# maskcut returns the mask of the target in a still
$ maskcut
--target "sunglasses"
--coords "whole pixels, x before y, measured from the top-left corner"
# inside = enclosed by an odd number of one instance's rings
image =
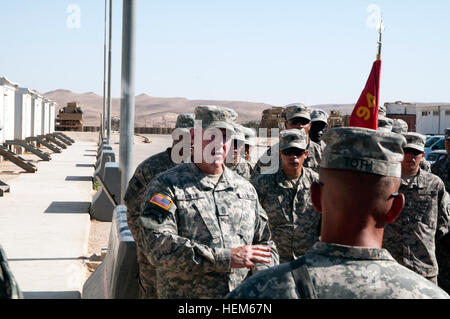
[[[296,118],[289,120],[289,122],[290,124],[295,126],[299,125],[304,126],[308,125],[311,121],[305,118]]]
[[[305,150],[302,150],[294,148],[290,148],[282,151],[280,152],[285,156],[291,156],[295,155],[295,156],[299,157],[305,154]]]
[[[423,153],[424,152],[422,152],[418,150],[407,148],[405,150],[404,148],[404,153],[407,154],[411,154],[415,156],[417,156]]]

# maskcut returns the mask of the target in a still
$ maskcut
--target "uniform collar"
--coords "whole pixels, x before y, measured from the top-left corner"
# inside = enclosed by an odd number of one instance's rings
[[[376,248],[360,247],[348,246],[329,243],[317,242],[306,254],[315,254],[332,257],[344,259],[361,260],[383,260],[396,261],[387,250],[382,248]]]
[[[214,190],[212,189],[219,190],[232,189],[236,188],[236,184],[233,177],[233,172],[228,168],[224,165],[224,171],[217,185],[214,184],[206,174],[202,171],[193,163],[189,163],[189,166],[195,178],[193,181],[200,186],[203,190]]]
[[[401,180],[401,185],[406,187],[410,186],[409,188],[417,187],[417,188],[421,189],[426,187],[426,177],[424,176],[425,172],[424,174],[425,171],[420,168],[419,167],[419,172],[414,177],[410,185],[402,179]]]
[[[280,187],[288,189],[292,189],[293,188],[291,183],[287,180],[286,176],[281,168],[280,168],[276,174],[275,177],[276,182]],[[306,179],[306,174],[305,167],[303,167],[302,170],[301,176],[300,176],[297,184],[299,188],[303,189],[305,188],[309,188],[311,185],[307,177]]]

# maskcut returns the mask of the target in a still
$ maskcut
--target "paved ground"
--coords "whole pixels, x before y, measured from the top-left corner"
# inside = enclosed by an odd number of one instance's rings
[[[59,154],[52,154],[51,162],[41,162],[37,164],[38,172],[34,174],[21,174],[7,182],[11,187],[11,192],[0,199],[0,242],[7,254],[10,266],[26,298],[79,298],[84,276],[83,258],[86,254],[90,220],[88,211],[93,191],[91,177],[93,173],[97,146],[95,142],[77,142]]]

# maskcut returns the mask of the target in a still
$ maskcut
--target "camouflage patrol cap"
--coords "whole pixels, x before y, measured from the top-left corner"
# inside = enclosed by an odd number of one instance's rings
[[[450,128],[446,128],[448,129],[445,129],[445,139],[448,140],[450,139]]]
[[[384,176],[397,177],[401,177],[401,165],[404,155],[403,148],[406,143],[405,139],[402,135],[390,132],[386,132],[357,127],[342,127],[330,129],[326,132],[323,139],[327,145],[324,150],[320,166],[323,168],[356,171]]]
[[[307,150],[307,139],[306,134],[304,130],[292,129],[288,130],[285,130],[280,133],[279,140],[279,150],[282,151],[291,148],[295,148],[303,150]]]
[[[379,110],[378,112],[379,116],[383,116],[386,117],[387,113],[386,107],[383,105],[384,106],[379,106]]]
[[[297,117],[305,118],[311,120],[311,109],[303,104],[299,103],[295,103],[297,104],[291,104],[287,106],[284,110],[284,115],[286,120],[288,121],[294,118],[299,118]]]
[[[232,139],[244,142],[246,141],[245,135],[244,128],[243,126],[238,124],[234,124],[234,132],[232,138]]]
[[[318,109],[313,109],[311,113],[311,122],[315,122],[320,121],[327,123],[328,123],[328,115],[325,111]]]
[[[384,116],[379,116],[378,119],[378,130],[386,132],[391,132],[392,130],[394,121],[391,119]]]
[[[404,120],[400,119],[394,119],[393,124],[392,132],[399,133],[399,134],[403,134],[408,132],[408,125]]]
[[[229,130],[234,133],[234,127],[235,121],[238,117],[237,113],[233,110],[226,107],[217,106],[211,105],[199,105],[195,110],[195,120],[202,120],[202,129],[215,128],[221,128]]]
[[[409,132],[402,135],[406,138],[407,143],[404,147],[404,149],[407,148],[414,149],[418,151],[424,152],[425,143],[427,138],[423,135],[418,133],[413,132]]]
[[[176,128],[178,128],[189,129],[194,127],[194,115],[190,113],[183,113],[185,114],[181,114],[177,117]]]
[[[247,144],[251,146],[255,146],[256,144],[256,133],[254,129],[242,126],[244,127],[241,128],[243,128],[245,136],[246,142],[245,140],[245,144]]]

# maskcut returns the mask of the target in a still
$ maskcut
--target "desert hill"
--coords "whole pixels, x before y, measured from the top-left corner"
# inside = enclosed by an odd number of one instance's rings
[[[169,127],[174,126],[178,114],[183,113],[193,113],[196,106],[204,104],[225,106],[235,110],[239,114],[238,123],[244,123],[251,121],[260,121],[262,112],[264,110],[272,107],[272,105],[265,103],[238,101],[204,100],[190,100],[179,97],[169,98],[153,97],[145,94],[141,94],[135,97],[135,125],[139,127],[152,127],[165,126]],[[44,94],[44,96],[58,103],[60,109],[68,104],[66,102],[78,101],[84,113],[84,125],[89,126],[100,126],[101,113],[103,109],[103,98],[93,92],[81,93],[76,93],[69,90],[58,89]],[[325,104],[321,105],[311,106],[314,108],[320,108],[328,112],[335,109],[339,110],[344,114],[349,114],[355,105],[351,104]],[[120,113],[120,98],[112,98],[112,117],[119,117]]]

